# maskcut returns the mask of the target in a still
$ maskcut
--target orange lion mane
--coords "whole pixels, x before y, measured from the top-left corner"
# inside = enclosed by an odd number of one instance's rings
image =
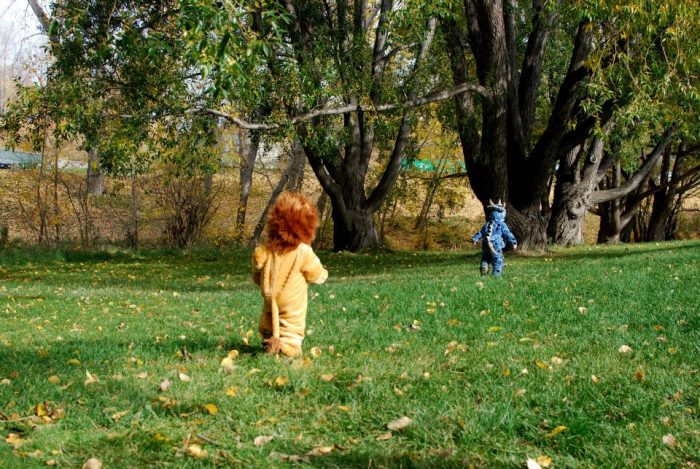
[[[300,243],[311,244],[315,236],[319,224],[319,216],[317,208],[301,193],[287,191],[280,194],[267,217],[265,231],[265,244],[273,251],[281,254],[294,250]]]

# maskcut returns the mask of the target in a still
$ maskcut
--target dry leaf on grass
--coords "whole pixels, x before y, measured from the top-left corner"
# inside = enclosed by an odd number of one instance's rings
[[[183,373],[179,373],[178,376],[179,379],[184,382],[190,382],[191,380],[191,379],[187,374]]]
[[[95,383],[99,381],[98,377],[96,375],[92,375],[87,369],[86,371],[86,375],[87,379],[85,380],[84,385],[87,386]]]
[[[673,434],[669,433],[663,436],[662,439],[663,444],[670,448],[673,448],[677,443],[677,441]]]
[[[10,433],[5,439],[6,442],[11,445],[16,449],[20,448],[23,444],[27,443],[28,441],[21,438],[21,436],[15,433]]]
[[[278,376],[275,380],[275,385],[280,387],[284,386],[289,383],[289,378],[285,376]]]
[[[136,375],[136,378],[141,379],[146,379],[148,377],[148,373],[147,372],[143,372]]]
[[[332,381],[335,377],[335,375],[333,374],[325,374],[321,376],[322,380],[328,382]]]
[[[562,425],[556,427],[546,436],[551,437],[553,437],[566,430],[567,430],[567,427]]]
[[[632,351],[631,347],[630,347],[626,345],[622,345],[618,350],[620,353],[627,354],[631,353]]]
[[[541,455],[536,458],[536,461],[541,467],[546,468],[550,467],[552,465],[553,461],[551,457],[545,455]]]
[[[199,459],[206,459],[208,455],[207,451],[201,448],[202,447],[196,444],[192,444],[187,447],[187,454],[188,454],[193,457]]]
[[[160,383],[160,387],[159,387],[162,392],[166,392],[167,391],[171,388],[172,384],[167,378]]]
[[[262,435],[257,437],[254,440],[254,445],[257,446],[261,446],[270,442],[274,439],[274,435],[268,435],[266,436]]]
[[[116,421],[117,421],[129,413],[129,410],[125,410],[125,411],[118,412],[111,415],[111,418]]]
[[[269,454],[270,459],[281,461],[298,462],[307,462],[309,461],[307,457],[298,455],[291,455],[274,451]]]
[[[320,447],[316,447],[306,453],[306,456],[310,456],[314,457],[323,456],[330,453],[330,452],[334,450],[335,446],[322,446]]]
[[[98,459],[94,458],[90,458],[82,465],[82,469],[101,469],[102,467],[102,462]]]
[[[388,429],[394,431],[399,431],[407,427],[413,423],[412,419],[406,416],[402,416],[402,417],[391,422],[387,426]]]
[[[56,375],[55,375],[48,377],[48,382],[52,384],[59,384],[61,380],[59,379],[61,378]]]
[[[233,359],[229,356],[228,356],[221,360],[220,367],[223,372],[227,374],[232,374],[234,371],[236,367],[234,364]]]
[[[322,354],[322,352],[320,348],[318,347],[313,347],[312,349],[311,347],[310,354],[315,358],[317,358],[321,356]]]
[[[216,415],[219,411],[217,406],[213,404],[204,404],[203,407],[207,410],[210,415]]]
[[[376,437],[376,440],[379,441],[384,441],[388,440],[392,438],[393,434],[391,431],[388,431]]]

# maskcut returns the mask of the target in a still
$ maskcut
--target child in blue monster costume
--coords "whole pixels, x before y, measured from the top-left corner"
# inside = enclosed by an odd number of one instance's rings
[[[482,275],[488,274],[489,265],[492,265],[492,274],[497,277],[501,274],[503,266],[503,249],[508,245],[512,246],[513,250],[517,249],[517,241],[505,223],[506,212],[505,205],[500,202],[494,204],[491,200],[487,206],[488,220],[484,226],[473,236],[472,241],[475,244],[482,239],[482,254],[480,270]]]

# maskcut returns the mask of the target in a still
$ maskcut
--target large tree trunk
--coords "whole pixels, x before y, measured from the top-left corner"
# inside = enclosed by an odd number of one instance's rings
[[[87,172],[87,183],[88,193],[94,195],[102,195],[104,192],[104,175],[101,170],[99,158],[96,148],[90,147],[87,152],[88,153]]]
[[[518,248],[527,251],[542,251],[546,249],[547,243],[546,235],[547,227],[547,220],[542,214],[538,206],[521,211],[511,208],[507,208],[507,223],[516,238],[518,244]]]
[[[332,212],[334,235],[334,251],[347,251],[356,252],[363,249],[377,248],[381,246],[380,240],[375,229],[373,213],[349,210],[334,203]]]

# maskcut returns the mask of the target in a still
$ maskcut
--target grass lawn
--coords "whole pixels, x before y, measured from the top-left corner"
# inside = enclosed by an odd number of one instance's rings
[[[332,275],[325,286],[311,286],[305,358],[291,361],[261,354],[257,323],[261,300],[250,280],[249,250],[93,254],[9,252],[0,255],[0,467],[80,466],[92,456],[108,467],[204,467],[214,465],[256,467],[295,465],[334,467],[526,467],[529,457],[551,467],[699,467],[700,454],[700,245],[699,241],[559,250],[542,257],[507,256],[504,278],[479,277],[477,252],[445,253],[319,254]],[[219,363],[232,350],[239,351],[232,374],[223,373]],[[389,432],[387,424],[404,416],[413,420],[406,428]],[[166,378],[171,387],[159,390]]]

